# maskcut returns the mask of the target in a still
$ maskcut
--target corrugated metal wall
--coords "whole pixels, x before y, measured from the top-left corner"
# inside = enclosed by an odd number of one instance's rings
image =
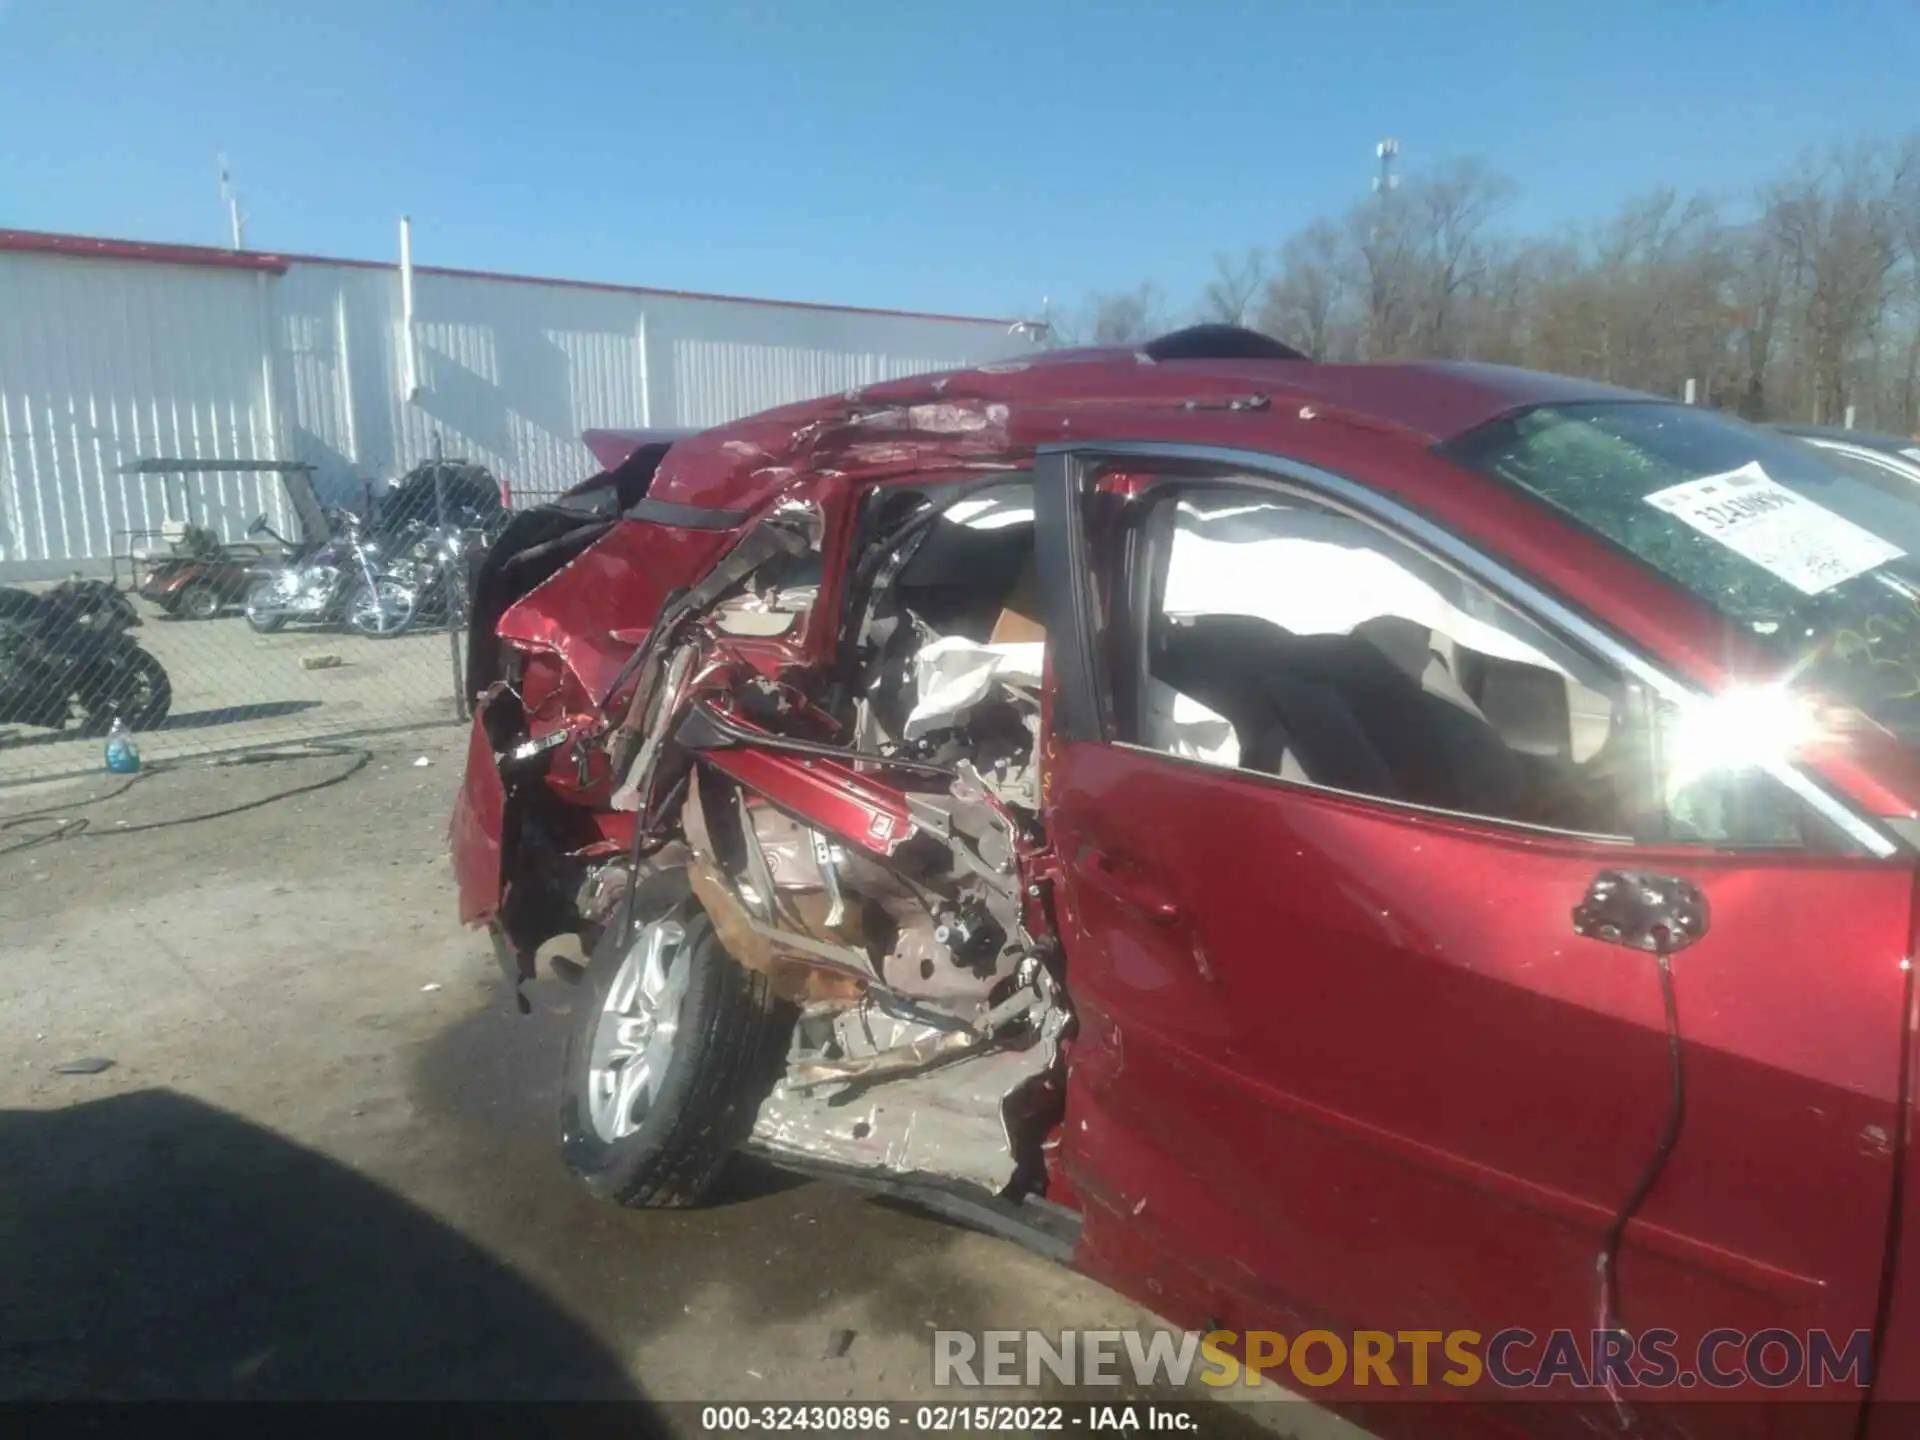
[[[294,260],[283,273],[40,254],[0,253],[0,575],[19,578],[98,568],[127,547],[126,534],[175,518],[211,524],[237,539],[254,513],[286,521],[277,481],[228,476],[185,481],[117,476],[119,464],[156,454],[209,459],[300,459],[316,465],[323,496],[343,501],[431,456],[437,431],[446,454],[480,461],[526,496],[563,490],[595,468],[578,437],[589,427],[712,425],[777,404],[887,378],[999,358],[1026,346],[999,324],[853,312],[418,271],[414,288],[418,400],[407,400],[399,278],[394,268]]]
[[[239,539],[251,517],[264,511],[283,521],[277,482],[239,475],[188,483],[177,478],[118,475],[120,463],[148,455],[246,459],[277,458],[281,440],[266,359],[270,274],[107,261],[78,262],[35,255],[0,254],[0,565],[7,574],[58,569],[125,550],[129,532],[156,530],[165,518],[193,519]]]

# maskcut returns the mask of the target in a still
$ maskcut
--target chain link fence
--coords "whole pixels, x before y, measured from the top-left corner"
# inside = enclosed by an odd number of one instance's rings
[[[101,769],[109,731],[124,726],[146,760],[461,719],[467,601],[477,560],[508,518],[509,494],[486,468],[451,458],[426,462],[390,484],[328,501],[315,491],[312,468],[291,462],[178,461],[155,457],[125,468],[132,482],[158,488],[163,522],[153,529],[120,533],[109,576],[0,587],[0,785]],[[523,506],[547,497],[513,496]]]

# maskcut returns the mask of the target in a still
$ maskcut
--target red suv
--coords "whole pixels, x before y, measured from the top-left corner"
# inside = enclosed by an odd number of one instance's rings
[[[1908,1178],[1920,697],[1920,505],[1788,438],[1710,412],[1580,381],[1475,364],[1319,365],[1251,332],[1204,326],[1134,350],[1074,351],[877,385],[631,451],[556,504],[519,514],[480,571],[469,667],[477,717],[452,834],[465,921],[487,926],[516,985],[545,941],[572,932],[586,944],[559,1126],[565,1162],[597,1193],[629,1205],[694,1204],[736,1148],[888,1191],[1042,1247],[1189,1328],[1232,1331],[1470,1332],[1482,1363],[1432,1391],[1463,1398],[1588,1399],[1655,1432],[1852,1433],[1867,1401],[1920,1399],[1920,1293],[1898,1264],[1920,1200]],[[1821,1406],[1661,1408],[1706,1397],[1825,1399]],[[1588,1411],[1546,1406],[1525,1424],[1587,1433]],[[1578,1336],[1577,1364],[1543,1361],[1558,1334]]]

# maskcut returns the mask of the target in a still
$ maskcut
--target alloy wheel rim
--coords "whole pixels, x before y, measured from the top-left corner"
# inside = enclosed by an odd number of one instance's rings
[[[400,628],[410,616],[415,604],[415,596],[411,590],[392,580],[380,580],[371,591],[362,589],[356,603],[356,616],[362,629],[376,633]]]
[[[590,1050],[587,1081],[589,1119],[599,1139],[610,1144],[635,1132],[655,1106],[674,1053],[690,968],[684,958],[685,930],[679,923],[662,919],[637,930],[605,994]]]

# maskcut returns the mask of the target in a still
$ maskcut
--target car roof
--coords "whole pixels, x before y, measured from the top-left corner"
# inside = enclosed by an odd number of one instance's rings
[[[607,470],[616,469],[637,450],[649,444],[671,444],[701,433],[696,427],[653,427],[649,428],[606,428],[588,429],[582,433],[582,442],[599,463]]]
[[[1920,441],[1833,426],[1821,426],[1784,423],[1770,427],[1783,433],[1806,439],[1827,440],[1902,455],[1920,446]]]
[[[907,377],[762,413],[680,440],[668,453],[649,493],[673,503],[724,509],[755,509],[791,478],[802,455],[833,446],[914,444],[921,456],[1018,451],[1061,435],[1064,413],[1084,417],[1072,433],[1092,434],[1091,416],[1219,412],[1216,443],[1258,449],[1267,441],[1260,412],[1321,410],[1424,447],[1447,441],[1493,419],[1539,405],[1601,402],[1676,403],[1595,382],[1466,360],[1322,365],[1251,332],[1215,326],[1197,343],[1184,331],[1140,347],[1057,350],[961,370]]]

